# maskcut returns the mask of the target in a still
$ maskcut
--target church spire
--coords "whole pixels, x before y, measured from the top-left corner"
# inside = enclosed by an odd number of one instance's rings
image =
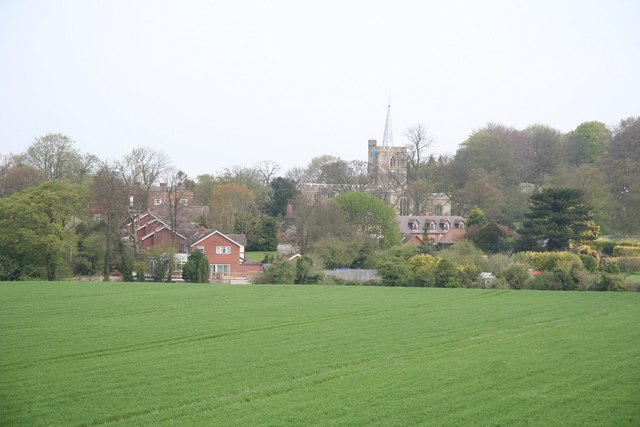
[[[393,146],[393,134],[391,121],[390,106],[390,102],[389,102],[385,126],[383,139],[382,144],[383,147],[389,147]]]

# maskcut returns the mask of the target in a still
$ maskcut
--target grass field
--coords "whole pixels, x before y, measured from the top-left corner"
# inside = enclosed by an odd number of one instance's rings
[[[256,251],[254,252],[245,252],[245,257],[247,261],[258,262],[262,262],[267,254],[278,255],[279,257],[279,253],[276,251],[266,252],[260,251]]]
[[[0,292],[0,426],[73,425],[109,426],[114,425],[426,425],[640,425],[640,293],[553,292],[363,287],[178,285],[157,284],[1,283]]]

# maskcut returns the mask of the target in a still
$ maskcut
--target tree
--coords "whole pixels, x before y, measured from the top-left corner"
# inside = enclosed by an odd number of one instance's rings
[[[469,172],[469,177],[463,188],[458,191],[457,195],[458,201],[461,207],[463,214],[474,208],[478,208],[485,212],[488,217],[495,218],[499,215],[504,205],[504,198],[502,190],[499,184],[483,169],[474,169]]]
[[[259,162],[255,166],[256,170],[262,179],[263,185],[268,186],[276,173],[280,170],[280,166],[277,162],[270,160],[264,160]]]
[[[479,226],[476,231],[473,227],[468,230],[472,232],[471,240],[476,247],[487,253],[497,253],[506,251],[508,245],[505,239],[507,236],[503,229],[494,221],[490,221],[486,224]]]
[[[426,158],[426,150],[430,147],[433,142],[433,138],[427,132],[425,125],[421,124],[417,124],[407,129],[405,135],[409,143],[407,144],[408,152],[408,163],[409,169],[408,171],[409,177],[414,179],[418,178],[418,172],[423,165]]]
[[[581,123],[576,129],[565,136],[563,147],[567,161],[572,165],[579,166],[584,163],[595,163],[604,153],[611,139],[611,132],[603,123],[595,121]]]
[[[275,217],[282,217],[286,215],[287,206],[293,202],[299,192],[296,188],[296,185],[294,181],[290,179],[281,177],[277,177],[271,181],[270,186],[271,187],[270,196],[265,206],[264,212]]]
[[[547,177],[554,173],[559,163],[561,151],[560,150],[560,132],[548,126],[537,124],[529,127],[524,131],[527,151],[526,156],[527,160],[524,165],[529,171],[526,182],[531,182],[537,185],[542,185]]]
[[[188,282],[201,283],[208,283],[209,279],[209,261],[202,251],[196,250],[189,255],[187,262],[183,267],[182,272],[182,279]]]
[[[160,151],[146,147],[139,147],[134,149],[123,158],[116,166],[127,193],[127,203],[132,217],[134,230],[138,229],[138,220],[141,214],[147,211],[149,204],[149,196],[151,188],[170,167],[170,161],[166,154]],[[133,239],[134,259],[137,260],[138,256],[138,246],[137,233],[133,232]]]
[[[197,176],[195,184],[194,193],[195,198],[197,202],[204,206],[210,206],[212,191],[216,184],[216,179],[213,175],[209,174],[203,174]]]
[[[522,238],[519,243],[519,249],[533,249],[553,251],[569,249],[570,245],[597,239],[600,228],[595,224],[590,209],[584,204],[584,194],[581,190],[566,188],[545,188],[540,192],[533,195],[529,198],[531,212],[525,215],[526,219],[518,231]]]
[[[496,124],[489,124],[484,128],[473,132],[460,146],[456,153],[455,160],[454,173],[461,188],[467,181],[468,170],[483,169],[497,181],[500,185],[509,185],[525,181],[518,174],[518,170],[523,168],[516,168],[515,153],[519,144],[520,136],[517,130]]]
[[[73,180],[77,178],[77,167],[82,164],[82,158],[80,154],[74,147],[74,143],[68,136],[58,133],[50,133],[38,138],[29,146],[24,157],[25,163],[34,167],[42,171],[48,180],[63,179]]]
[[[171,234],[171,256],[169,260],[169,272],[167,280],[171,282],[175,268],[175,262],[173,254],[175,253],[176,240],[176,236],[178,232],[179,220],[179,214],[183,206],[182,200],[187,190],[186,187],[188,181],[188,177],[185,172],[171,168],[167,173],[165,181],[168,185],[168,199],[169,215]]]
[[[232,183],[228,184],[217,184],[212,192],[211,203],[211,226],[223,233],[237,233],[250,234],[259,224],[260,216],[258,211],[254,192],[248,188],[237,184]]]
[[[603,232],[609,231],[610,232],[616,229],[617,202],[618,200],[610,190],[609,185],[610,185],[602,171],[598,169],[595,165],[587,163],[583,163],[577,167],[567,167],[551,181],[556,185],[578,189],[584,191],[584,199],[586,204],[591,207],[596,222],[603,228]]]
[[[486,216],[484,212],[480,209],[479,208],[475,208],[470,211],[466,219],[466,225],[469,226],[478,225],[482,225],[486,223]]]
[[[73,228],[77,219],[86,215],[86,197],[84,189],[79,185],[60,180],[46,182],[19,192],[0,200],[0,254],[9,257],[18,263],[20,277],[39,276],[42,270],[46,279],[55,280],[68,270],[70,259],[77,247]]]
[[[111,263],[114,249],[118,240],[118,230],[127,214],[127,193],[117,165],[111,164],[107,162],[103,162],[100,166],[90,186],[93,202],[101,206],[106,213],[104,234],[105,242],[105,246],[103,268],[103,281],[109,281]]]
[[[314,264],[312,258],[305,256],[300,256],[296,261],[295,271],[296,271],[294,283],[297,284],[306,284],[317,283],[320,278],[319,274],[313,274],[313,268]]]
[[[261,217],[259,225],[247,236],[248,243],[247,248],[248,251],[273,251],[277,250],[278,241],[279,221],[273,217],[265,215]]]
[[[324,169],[325,169],[326,165],[333,164],[341,160],[340,158],[332,155],[324,155],[313,158],[305,170],[302,179],[304,182],[319,183],[323,183],[323,175],[325,178],[328,174],[323,174]]]
[[[372,238],[383,246],[392,246],[400,243],[400,235],[398,221],[394,210],[381,200],[367,193],[356,192],[342,193],[335,198],[339,205],[348,222],[357,230],[365,236]]]
[[[606,154],[599,163],[606,177],[612,195],[616,200],[614,213],[616,218],[616,223],[621,232],[628,234],[635,234],[640,227],[640,187],[640,117],[631,117],[621,121],[615,129]]]
[[[0,179],[0,197],[4,197],[31,187],[38,185],[46,180],[46,176],[43,171],[32,166],[25,165],[23,166],[14,166],[9,168]]]

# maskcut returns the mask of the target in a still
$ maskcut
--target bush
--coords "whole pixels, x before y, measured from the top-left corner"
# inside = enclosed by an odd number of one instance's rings
[[[608,260],[613,262],[618,267],[619,271],[627,273],[631,273],[640,272],[640,257],[620,257],[612,260],[610,259]]]
[[[598,291],[625,291],[627,290],[622,279],[619,275],[606,274],[602,274],[600,280],[594,285],[593,290]]]
[[[381,276],[383,284],[387,286],[415,286],[411,272],[411,266],[406,262],[400,262],[388,259],[379,263],[377,267],[378,274]]]
[[[19,263],[15,260],[9,257],[4,255],[0,255],[0,281],[14,280],[18,280],[20,273],[19,267]]]
[[[516,259],[527,263],[536,269],[544,271],[552,271],[559,267],[560,262],[567,262],[576,261],[580,262],[580,258],[575,254],[568,252],[539,252],[529,251],[527,252],[520,252],[515,255]]]
[[[598,268],[598,264],[596,260],[593,256],[584,254],[580,254],[578,255],[581,261],[583,266],[587,271],[591,272],[595,272]]]
[[[621,246],[619,245],[614,247],[612,256],[617,257],[640,257],[640,247],[625,246]]]
[[[280,261],[273,264],[265,266],[265,270],[253,279],[253,283],[258,284],[294,284],[296,273],[296,265],[294,262],[286,261]]]
[[[74,259],[73,266],[73,270],[74,274],[82,276],[96,275],[96,270],[95,270],[92,262],[84,256],[78,256]]]
[[[620,269],[615,261],[611,260],[612,259],[607,259],[607,260],[602,267],[602,271],[606,273],[613,274],[618,274],[620,273]]]
[[[528,271],[528,266],[523,263],[514,263],[503,269],[500,275],[506,282],[510,289],[522,289],[526,281],[531,277]]]
[[[182,269],[182,277],[184,281],[195,283],[208,283],[210,274],[209,268],[209,261],[202,251],[196,250],[189,255],[187,262]]]

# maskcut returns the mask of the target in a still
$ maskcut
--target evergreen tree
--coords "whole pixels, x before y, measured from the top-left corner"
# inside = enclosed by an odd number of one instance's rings
[[[531,196],[529,200],[531,212],[525,215],[526,219],[519,230],[521,238],[517,247],[521,250],[531,249],[555,251],[568,249],[571,244],[592,240],[598,237],[600,227],[594,223],[591,212],[584,202],[584,194],[581,190],[566,188],[547,188]]]
[[[198,250],[191,253],[188,258],[187,263],[183,266],[182,275],[183,280],[196,283],[208,283],[209,279],[209,262],[206,256],[200,251]]]

